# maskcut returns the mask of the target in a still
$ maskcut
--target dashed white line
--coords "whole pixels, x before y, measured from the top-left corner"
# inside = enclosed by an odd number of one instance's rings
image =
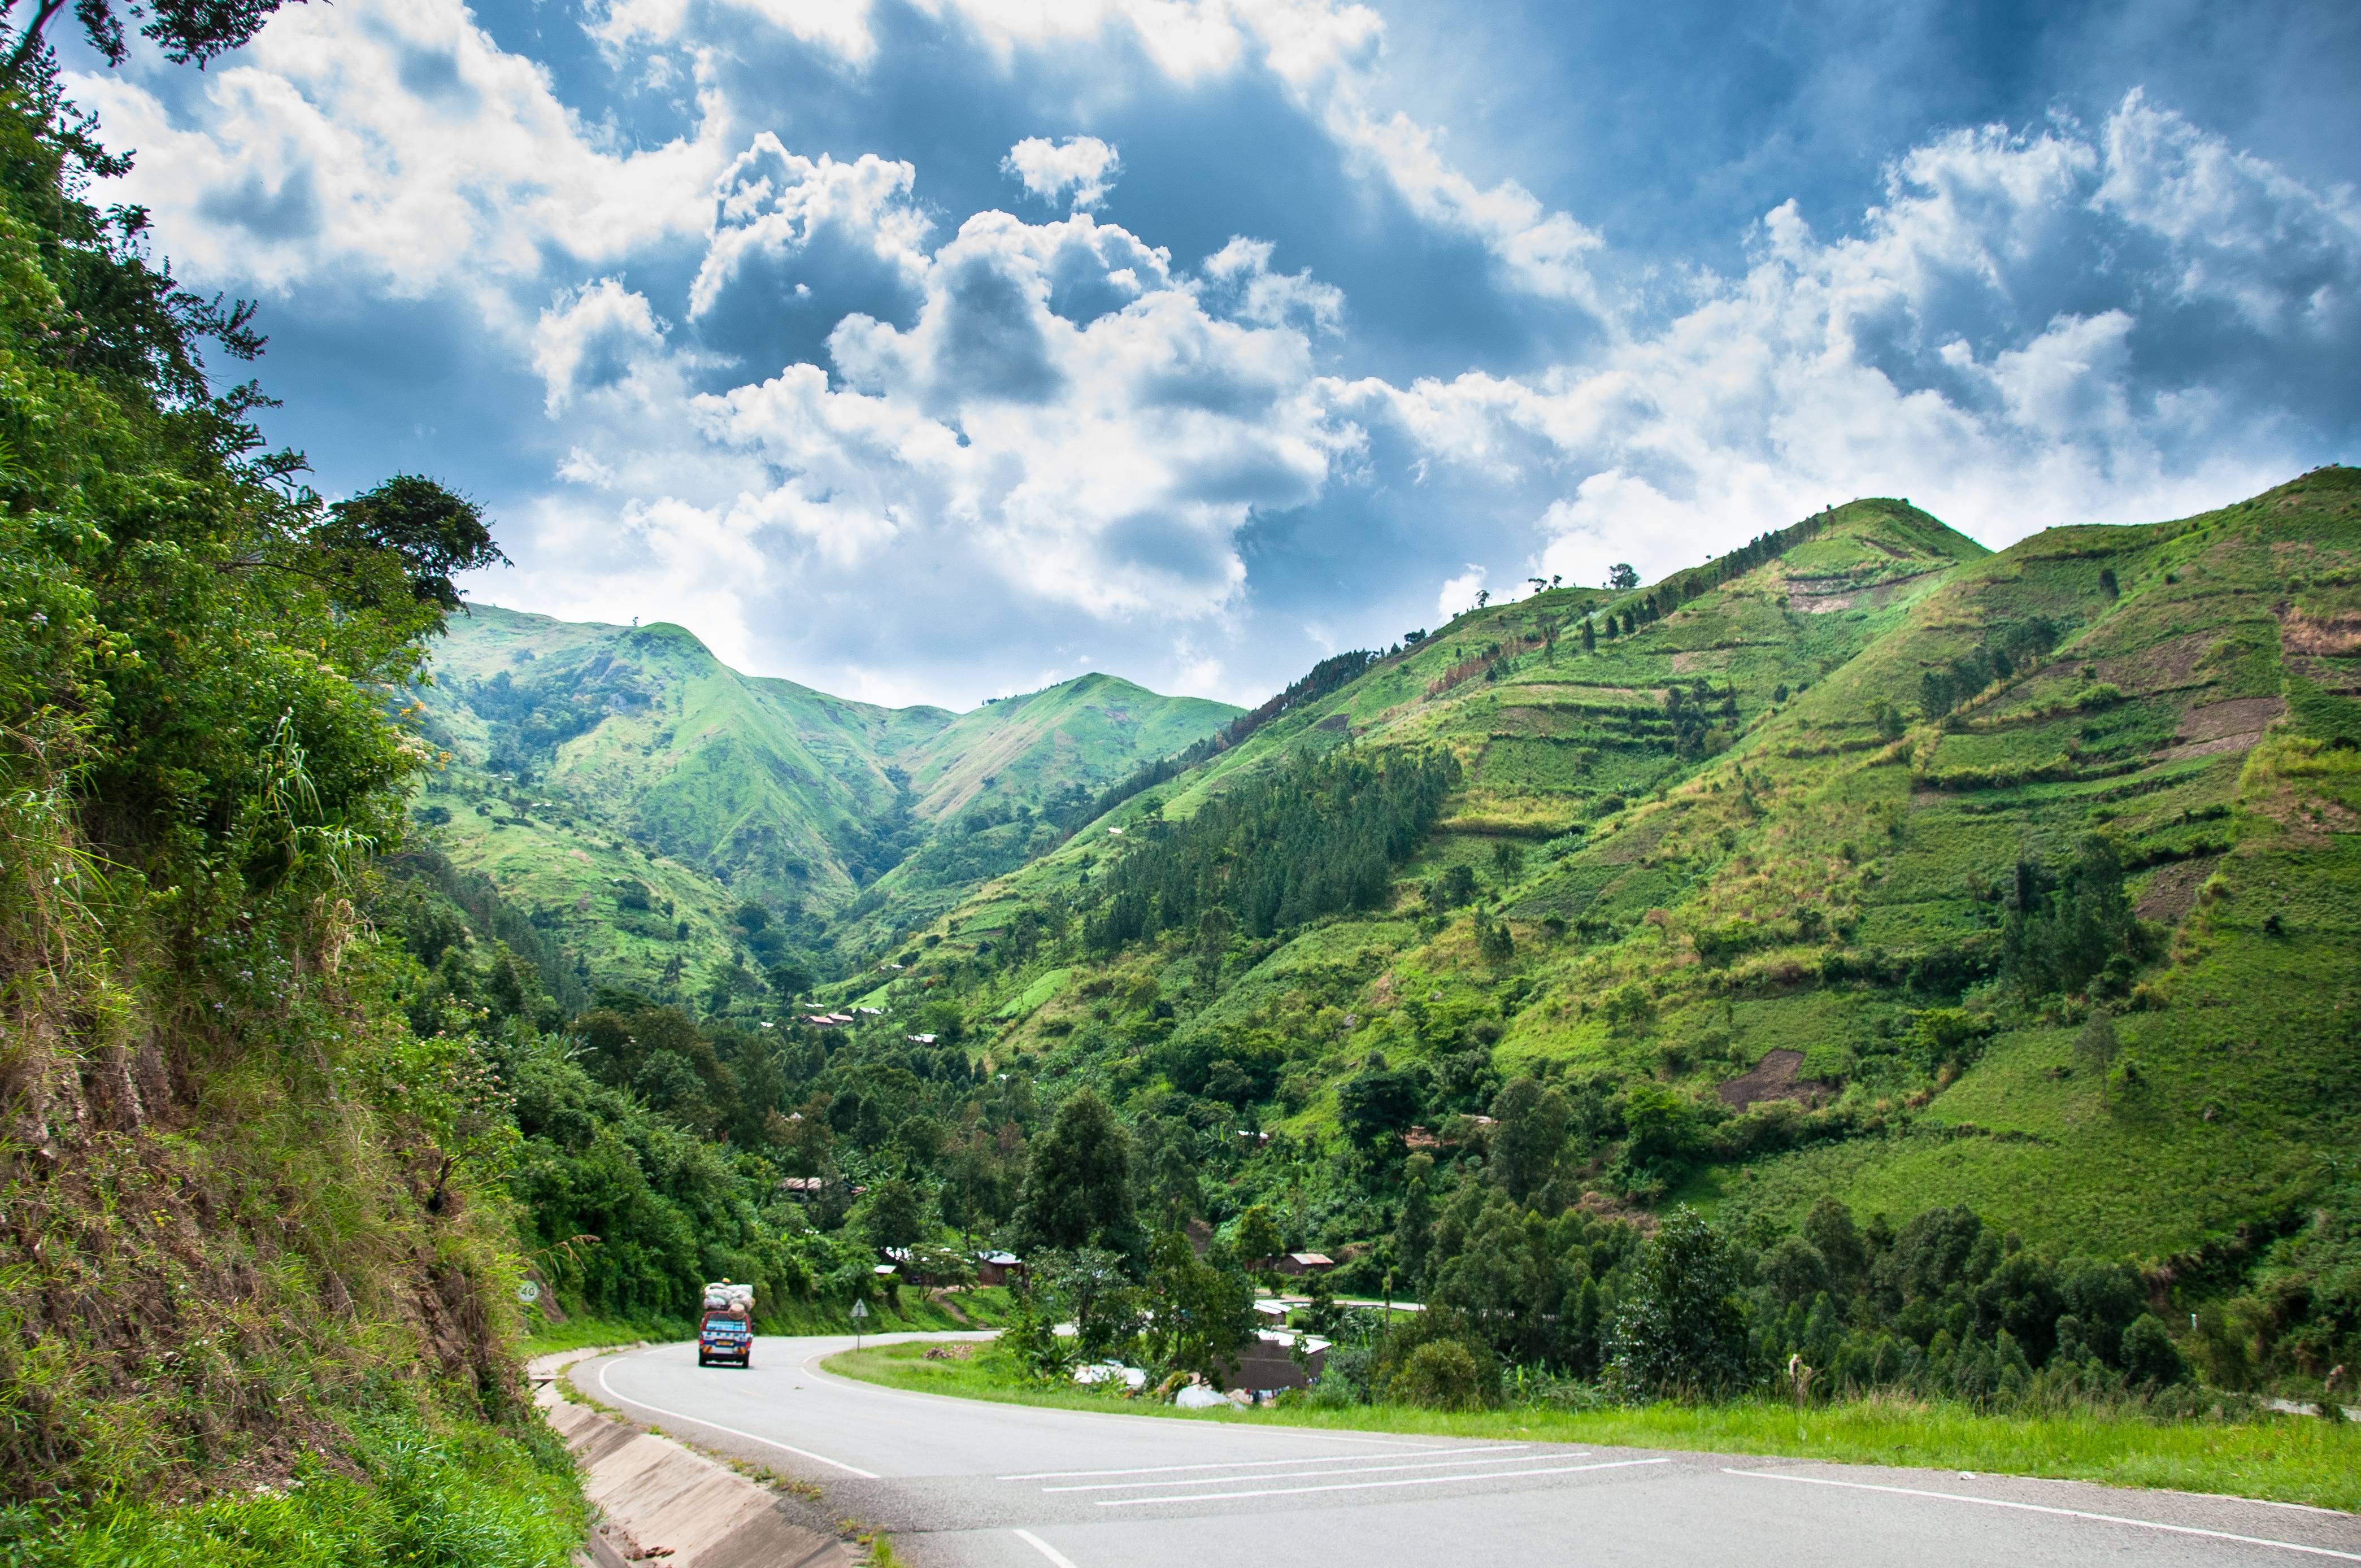
[[[995,1478],[1005,1482],[1058,1479],[1080,1479],[1108,1476],[1166,1474],[1216,1469],[1241,1469],[1286,1465],[1314,1464],[1363,1456],[1345,1454],[1330,1454],[1312,1457],[1255,1461],[1234,1461],[1114,1469],[1081,1470],[1027,1473],[1002,1475]],[[1498,1445],[1481,1449],[1413,1448],[1403,1451],[1408,1455],[1453,1453],[1485,1453],[1515,1452],[1525,1445]]]
[[[1430,1460],[1397,1464],[1356,1464],[1336,1469],[1306,1471],[1282,1476],[1262,1475],[1228,1475],[1174,1480],[1093,1483],[1087,1485],[1042,1487],[1043,1494],[1172,1488],[1229,1485],[1250,1481],[1295,1480],[1303,1477],[1389,1473],[1419,1469],[1433,1469],[1491,1464],[1537,1463],[1541,1461],[1587,1455],[1543,1452],[1510,1458],[1490,1457]]]
[[[1078,1568],[1070,1559],[1029,1530],[1016,1528],[1013,1532],[1017,1538],[1035,1548],[1056,1568]]]
[[[1282,1487],[1199,1495],[1183,1497],[1161,1497],[1100,1500],[1094,1505],[1103,1508],[1159,1504],[1168,1505],[1354,1490],[1462,1483],[1503,1478],[1511,1479],[1673,1463],[1671,1458],[1652,1458],[1487,1474],[1421,1476],[1373,1482],[1340,1483],[1308,1486]]]
[[[719,1424],[706,1418],[670,1409],[618,1394],[608,1381],[607,1372],[613,1363],[601,1363],[598,1376],[598,1386],[612,1400],[756,1442],[839,1469],[860,1478],[877,1479],[877,1475],[821,1454],[780,1442],[774,1440]]]
[[[2165,1532],[2237,1542],[2361,1563],[2361,1554],[2326,1548],[2202,1528],[2000,1498],[1747,1469],[1724,1467],[1724,1474],[1971,1504],[2109,1523]]]

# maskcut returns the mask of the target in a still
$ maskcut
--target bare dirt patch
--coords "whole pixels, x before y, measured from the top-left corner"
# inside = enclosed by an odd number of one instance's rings
[[[2227,753],[2242,753],[2252,749],[2261,740],[2261,731],[2225,736],[2202,741],[2177,744],[2153,753],[2152,760],[2158,762],[2176,762]]]
[[[2361,832],[2361,816],[2340,803],[2283,789],[2254,806],[2257,813],[2282,825],[2297,845],[2308,848],[2324,846],[2332,834]]]
[[[2261,740],[2268,726],[2284,713],[2285,702],[2279,696],[2235,699],[2192,707],[2184,714],[2176,743],[2153,754],[2158,761],[2177,761],[2249,751]]]
[[[2283,647],[2293,653],[2334,657],[2361,654],[2361,612],[2345,611],[2314,616],[2290,609],[2280,616],[2280,632]]]
[[[1876,609],[1892,603],[1916,584],[1948,568],[1939,565],[1921,571],[1906,572],[1864,583],[1853,578],[1788,579],[1791,595],[1790,609],[1805,613],[1824,613],[1858,609]]]
[[[1791,586],[1789,607],[1800,614],[1819,614],[1852,609],[1857,595],[1852,592],[1820,594],[1807,592]]]
[[[2094,677],[2114,685],[2134,695],[2143,695],[2210,684],[2210,677],[2200,675],[2197,668],[2218,638],[2213,632],[2186,634],[2161,641],[2137,652],[2092,661],[2090,668]]]
[[[2361,696],[2361,658],[2309,657],[2290,654],[2283,661],[2288,670],[2331,693],[2345,696]]]
[[[1599,854],[1599,861],[1610,864],[1630,864],[1640,861],[1664,839],[1672,825],[1667,813],[1660,815],[1614,838]]]
[[[2182,742],[2205,741],[2237,736],[2257,735],[2285,712],[2285,702],[2277,696],[2234,699],[2191,708],[2183,718],[2178,739]]]
[[[1828,1080],[1803,1079],[1798,1076],[1805,1058],[1801,1051],[1782,1048],[1768,1051],[1751,1071],[1719,1086],[1719,1096],[1731,1109],[1742,1111],[1756,1102],[1778,1100],[1795,1100],[1810,1109],[1834,1099],[1839,1086]]]
[[[1526,706],[1552,702],[1572,702],[1588,704],[1658,704],[1662,699],[1658,689],[1566,682],[1516,682],[1499,688],[1499,698],[1503,707]]]
[[[2135,912],[2140,919],[2177,926],[2194,906],[2198,893],[2219,861],[2219,857],[2205,857],[2163,866],[2154,873],[2136,904]]]

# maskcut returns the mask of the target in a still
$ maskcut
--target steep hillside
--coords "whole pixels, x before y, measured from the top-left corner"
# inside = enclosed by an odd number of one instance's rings
[[[2157,1257],[2256,1245],[2300,1212],[2331,1150],[2356,1132],[2355,976],[2361,975],[2361,493],[2352,469],[2325,469],[2225,510],[2154,527],[2053,530],[1994,556],[1902,502],[1858,501],[1708,567],[1622,596],[1562,590],[1470,615],[1210,762],[1126,804],[1059,852],[987,888],[930,932],[925,958],[879,996],[955,995],[990,1030],[992,1059],[1100,1084],[1138,1116],[1294,1135],[1229,1171],[1235,1196],[1291,1191],[1297,1241],[1387,1256],[1403,1131],[1414,1123],[1445,1165],[1480,1160],[1495,1097],[1521,1076],[1559,1088],[1570,1111],[1554,1191],[1612,1206],[1687,1201],[1784,1224],[1827,1193],[1895,1219],[1959,1201],[2032,1240]],[[1448,751],[1462,776],[1438,823],[1376,898],[1268,936],[1222,922],[1093,951],[1118,861],[1185,852],[1177,823],[1290,760],[1347,751],[1365,758]]]
[[[568,1561],[587,1522],[572,1466],[533,1416],[513,1352],[521,1257],[500,1163],[514,1133],[456,1014],[413,1029],[399,1002],[423,976],[375,927],[372,850],[399,841],[407,789],[426,751],[384,701],[412,678],[457,598],[450,576],[499,556],[478,511],[428,479],[403,475],[331,508],[292,479],[301,460],[269,454],[246,417],[259,400],[252,386],[215,396],[200,351],[257,352],[246,315],[187,293],[149,259],[140,222],[81,203],[99,159],[90,124],[60,107],[50,57],[20,48],[0,110],[0,1558],[12,1563],[383,1562],[554,1568]]]
[[[580,625],[481,606],[437,650],[434,684],[418,692],[426,733],[450,752],[452,766],[421,797],[422,815],[458,866],[488,874],[589,973],[665,995],[707,987],[718,970],[750,986],[794,948],[826,949],[850,922],[861,946],[939,912],[977,883],[1057,843],[1060,831],[1046,819],[1148,759],[1182,748],[1236,712],[1203,699],[1164,697],[1110,676],[1090,675],[960,715],[931,707],[887,709],[731,671],[682,628]],[[734,916],[749,901],[765,906],[778,924],[748,929]]]

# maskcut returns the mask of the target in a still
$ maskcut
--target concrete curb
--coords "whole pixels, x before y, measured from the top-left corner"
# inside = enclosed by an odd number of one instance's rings
[[[647,1433],[564,1397],[561,1372],[575,1362],[609,1352],[603,1348],[536,1358],[528,1367],[536,1404],[582,1466],[586,1494],[603,1519],[588,1547],[598,1568],[621,1568],[660,1550],[666,1568],[854,1568],[863,1557],[850,1544],[793,1519],[786,1502],[753,1481],[670,1440]]]

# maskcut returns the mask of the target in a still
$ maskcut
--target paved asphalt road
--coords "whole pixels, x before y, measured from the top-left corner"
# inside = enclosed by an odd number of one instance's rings
[[[1754,1568],[1881,1568],[1892,1564],[2292,1564],[2361,1561],[2361,1517],[2288,1506],[2056,1482],[1728,1455],[1419,1438],[1024,1408],[889,1390],[821,1373],[817,1365],[851,1339],[765,1337],[750,1369],[696,1367],[693,1345],[664,1345],[583,1363],[571,1375],[588,1393],[664,1429],[824,1485],[832,1508],[890,1530],[901,1555],[926,1568],[1191,1568],[1228,1563],[1374,1568],[1437,1564],[1729,1564]]]

